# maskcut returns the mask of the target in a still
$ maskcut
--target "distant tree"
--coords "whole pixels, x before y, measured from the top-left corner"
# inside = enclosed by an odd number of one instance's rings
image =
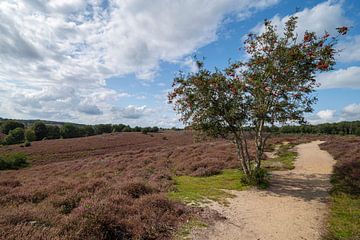
[[[25,139],[30,142],[35,141],[36,139],[35,133],[33,129],[31,128],[27,128],[25,131]]]
[[[21,123],[16,121],[10,120],[5,120],[7,121],[3,121],[1,125],[1,132],[5,134],[9,134],[10,131],[17,128],[24,128],[24,124]]]
[[[60,137],[60,128],[58,126],[54,125],[49,125],[45,126],[47,127],[47,139],[59,139]]]
[[[47,127],[43,122],[39,121],[38,121],[36,122],[35,122],[32,128],[34,129],[35,137],[36,135],[36,140],[42,140],[47,137],[48,131]]]
[[[151,132],[155,132],[153,133],[159,132],[159,128],[156,126],[151,128]]]
[[[122,130],[122,132],[132,132],[132,131],[131,127],[127,125],[128,126],[125,126]]]
[[[60,129],[60,134],[62,138],[74,138],[79,137],[79,128],[73,124],[65,123]]]
[[[360,127],[358,127],[355,131],[355,135],[360,136]]]
[[[142,132],[143,129],[141,127],[137,126],[136,126],[131,130],[134,132]]]
[[[81,127],[80,126],[80,131],[84,132],[85,135],[83,136],[91,136],[95,135],[95,131],[93,126],[89,125]]]
[[[12,144],[16,144],[21,143],[24,141],[24,129],[19,127],[10,131],[8,135],[6,136],[4,140],[4,144],[8,145]]]
[[[180,72],[174,80],[173,90],[169,95],[169,101],[174,104],[174,108],[181,116],[181,120],[187,125],[191,125],[193,129],[211,136],[222,136],[232,140],[236,146],[239,161],[248,180],[254,182],[258,176],[262,176],[261,163],[266,142],[270,134],[264,131],[265,127],[291,122],[304,123],[304,114],[313,111],[312,106],[317,100],[313,93],[318,85],[315,79],[317,73],[331,70],[335,63],[334,54],[338,52],[334,47],[339,36],[347,33],[348,27],[338,28],[339,35],[331,38],[327,32],[321,37],[312,32],[306,32],[300,40],[295,32],[297,17],[290,17],[286,24],[283,34],[279,35],[272,23],[266,20],[264,26],[264,32],[259,35],[249,34],[245,42],[245,51],[249,57],[247,61],[230,63],[229,67],[222,71],[216,69],[214,72],[205,69],[202,62],[197,62],[199,68],[198,72],[186,74]],[[255,157],[250,156],[250,141],[255,145]]]
[[[111,131],[116,132],[122,132],[122,131],[125,126],[124,124],[116,124],[118,125],[114,125],[112,126],[113,130]]]
[[[95,132],[97,135],[100,134],[107,133],[111,133],[113,129],[111,124],[99,124],[94,126],[95,130]]]

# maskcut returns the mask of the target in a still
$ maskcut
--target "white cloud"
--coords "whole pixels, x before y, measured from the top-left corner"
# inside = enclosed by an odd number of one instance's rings
[[[296,32],[298,33],[299,37],[303,36],[306,30],[315,32],[318,34],[323,34],[326,30],[330,33],[336,33],[336,27],[349,24],[350,22],[346,17],[343,9],[342,8],[342,2],[336,2],[329,0],[315,6],[312,8],[307,8],[293,15],[298,17],[298,23]],[[276,15],[270,19],[280,32],[285,28],[285,22],[289,20],[290,15],[283,17],[278,16],[280,15]],[[260,23],[252,29],[252,32],[257,33],[263,32],[265,29],[262,22]]]
[[[355,35],[357,36],[347,37],[349,38],[339,43],[339,49],[341,49],[342,50],[338,57],[336,58],[340,61],[345,62],[360,61],[360,35]]]
[[[327,121],[332,120],[336,111],[335,110],[331,110],[327,109],[328,110],[323,110],[319,111],[316,115],[321,119],[319,120]]]
[[[197,49],[217,39],[217,31],[229,14],[236,16],[239,21],[248,17],[254,12],[276,4],[280,0],[227,0],[215,1],[193,0],[176,1],[168,0],[116,0],[112,1],[90,0],[26,0],[18,1],[0,1],[0,91],[6,93],[0,95],[1,115],[24,118],[43,116],[51,119],[64,120],[74,119],[79,121],[92,122],[106,120],[112,116],[112,106],[108,101],[127,94],[106,88],[106,79],[112,76],[121,76],[134,73],[139,79],[150,79],[156,76],[161,61],[180,61]]]
[[[340,69],[335,71],[322,73],[317,77],[317,79],[321,85],[320,87],[323,88],[348,88],[359,89],[360,87],[360,67],[354,66],[344,69]]]
[[[359,120],[360,118],[360,104],[354,103],[349,105],[348,105],[343,108],[342,116],[344,119],[351,120]]]

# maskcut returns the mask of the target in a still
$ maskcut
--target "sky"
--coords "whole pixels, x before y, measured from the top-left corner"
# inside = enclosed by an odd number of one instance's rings
[[[319,74],[316,79],[322,84],[317,91],[319,100],[312,114],[307,115],[307,120],[312,124],[350,120],[360,120],[360,15],[360,0],[323,1],[311,0],[120,0],[0,0],[0,117],[18,119],[42,119],[90,124],[105,123],[123,123],[132,125],[169,127],[180,126],[179,118],[167,102],[167,94],[171,89],[172,80],[179,70],[187,72],[194,71],[193,55],[205,59],[205,66],[210,69],[226,67],[229,59],[236,60],[246,59],[246,55],[240,49],[245,35],[250,32],[261,33],[263,19],[269,19],[281,30],[286,20],[292,15],[298,16],[298,31],[299,37],[307,30],[322,34],[326,31],[335,34],[335,28],[344,25],[351,27],[350,33],[339,41],[338,48],[342,50],[336,57],[337,63],[333,71]]]

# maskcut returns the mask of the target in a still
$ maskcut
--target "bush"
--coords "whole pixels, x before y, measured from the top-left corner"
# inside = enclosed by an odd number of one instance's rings
[[[125,126],[122,130],[122,132],[132,132],[132,130],[130,126]]]
[[[7,121],[2,122],[1,127],[1,132],[5,134],[9,134],[10,131],[15,129],[18,128],[24,128],[24,124],[11,120],[7,120]]]
[[[4,140],[4,144],[8,145],[22,143],[24,140],[24,129],[19,127],[19,128],[14,129],[9,132],[9,135],[6,136]]]
[[[28,166],[27,158],[25,154],[23,153],[12,153],[14,154],[9,154],[4,156],[0,156],[0,170],[4,170],[19,169]]]
[[[333,185],[333,191],[336,192],[343,192],[351,194],[358,195],[360,194],[360,159],[356,159],[350,160],[338,161],[334,167],[334,172],[332,176],[331,181]]]
[[[354,134],[355,132],[355,135],[360,136],[360,127],[359,127],[355,130]]]
[[[47,130],[47,139],[59,139],[60,137],[60,128],[58,126],[54,125],[48,125],[46,126]]]
[[[95,132],[97,135],[105,133],[110,133],[114,130],[113,129],[111,124],[99,124],[94,126],[95,130]]]
[[[35,133],[33,129],[31,128],[27,128],[25,131],[25,140],[26,140],[30,142],[35,141],[36,139]]]
[[[254,173],[250,176],[248,176],[244,175],[241,180],[244,183],[251,185],[256,186],[262,189],[264,189],[268,187],[269,185],[269,178],[270,176],[267,170],[263,168],[260,168],[254,171]]]
[[[34,123],[33,127],[36,139],[37,141],[42,140],[47,137],[48,131],[47,127],[43,122],[39,121],[38,121]]]
[[[88,125],[86,126],[80,127],[80,131],[85,135],[83,136],[91,136],[95,135],[95,131],[93,127],[94,126]]]
[[[64,138],[74,138],[79,137],[79,128],[73,124],[65,124],[61,127],[60,132],[61,136]]]
[[[112,126],[113,130],[111,131],[116,132],[122,132],[122,131],[125,126],[124,124],[117,124],[119,125],[114,125]]]

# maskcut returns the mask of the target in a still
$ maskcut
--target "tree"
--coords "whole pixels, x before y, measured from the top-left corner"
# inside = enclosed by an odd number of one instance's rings
[[[13,144],[22,143],[24,140],[24,129],[20,127],[19,127],[10,131],[8,135],[6,136],[4,140],[4,144],[10,145]]]
[[[48,131],[47,127],[46,126],[43,122],[39,121],[38,121],[34,123],[33,127],[36,138],[37,141],[42,140],[47,137]]]
[[[21,123],[16,121],[11,120],[7,120],[3,122],[2,121],[1,128],[1,132],[5,134],[9,134],[10,131],[17,128],[24,128],[24,124]]]
[[[60,129],[60,133],[61,137],[66,138],[74,138],[79,137],[79,128],[73,124],[65,123]]]
[[[97,135],[105,133],[111,133],[113,129],[111,124],[97,124],[99,125],[95,125],[95,132]]]
[[[27,128],[25,131],[25,139],[29,142],[35,141],[36,139],[35,133],[33,129],[31,128]]]
[[[84,131],[84,135],[87,136],[91,136],[95,135],[95,131],[93,127],[94,126],[89,125],[85,125],[87,126],[84,126],[80,128],[83,133]]]
[[[60,137],[60,128],[58,126],[54,125],[48,125],[46,126],[47,130],[47,139],[59,139]]]
[[[297,17],[290,17],[286,24],[283,34],[280,35],[270,21],[266,20],[264,24],[265,30],[260,35],[249,34],[244,43],[244,48],[249,57],[247,61],[239,61],[233,62],[223,71],[216,69],[212,72],[204,68],[203,62],[197,61],[199,70],[194,73],[185,74],[181,72],[174,79],[173,90],[168,94],[169,102],[174,104],[174,110],[178,112],[185,125],[191,125],[192,129],[197,130],[207,135],[218,137],[222,136],[232,140],[236,144],[237,155],[241,163],[242,169],[248,178],[252,180],[260,169],[265,146],[270,133],[264,131],[266,126],[270,127],[291,122],[304,123],[304,114],[313,111],[312,106],[317,100],[313,93],[318,85],[315,79],[315,73],[332,70],[335,63],[334,54],[338,53],[334,47],[339,36],[347,33],[348,27],[338,28],[339,35],[332,37],[327,33],[320,37],[312,32],[306,32],[300,40],[295,32]],[[250,144],[255,145],[255,156],[250,155]]]

